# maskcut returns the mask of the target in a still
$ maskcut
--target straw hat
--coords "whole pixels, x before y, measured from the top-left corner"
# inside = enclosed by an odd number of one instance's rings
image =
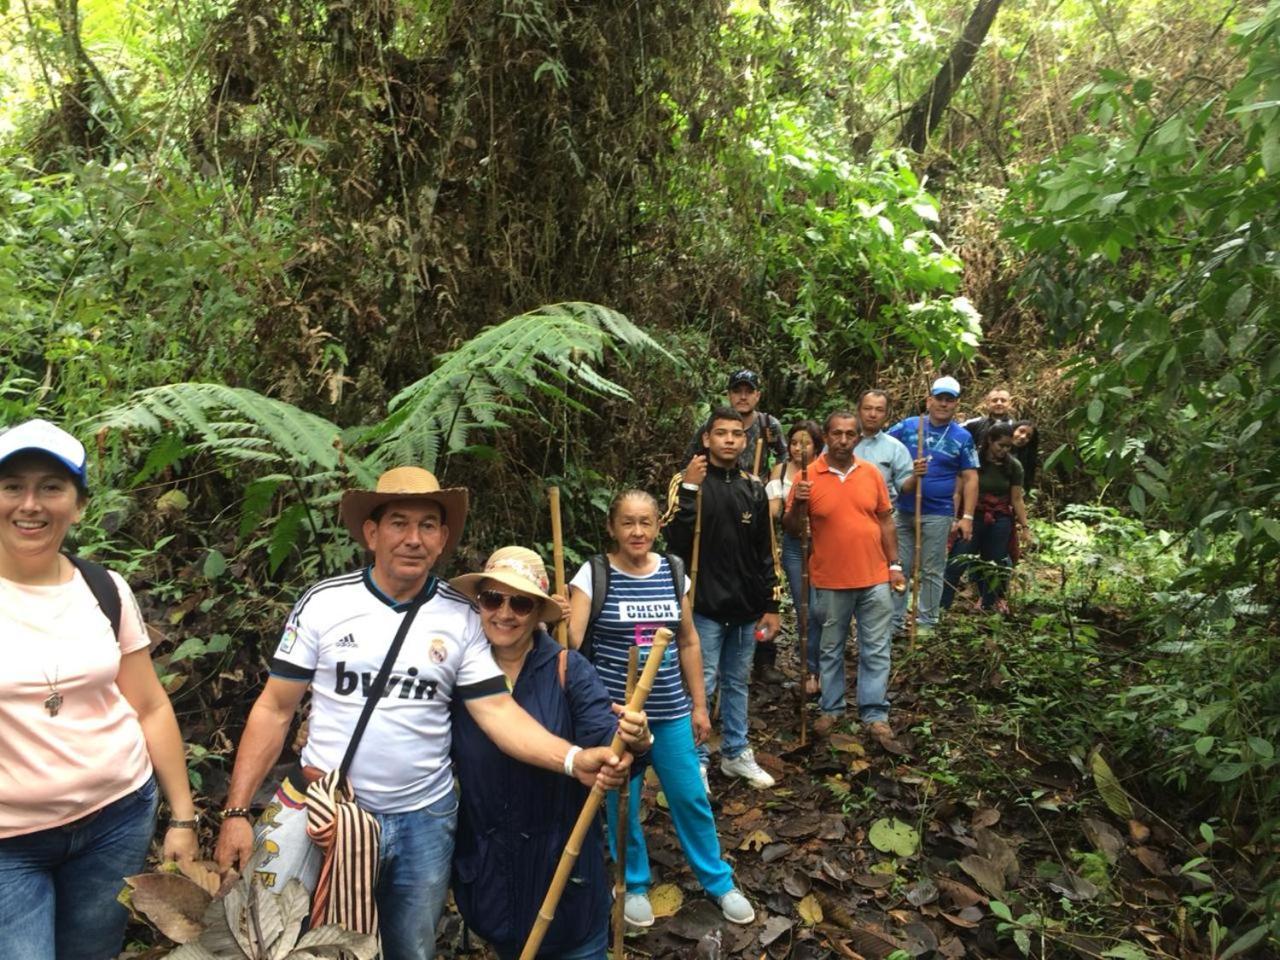
[[[449,581],[456,590],[475,600],[480,590],[480,584],[485,581],[495,581],[515,591],[542,600],[541,609],[537,615],[538,619],[550,625],[561,618],[560,606],[548,596],[549,581],[544,563],[536,552],[520,546],[505,546],[493,552],[486,562],[483,572],[463,575]]]
[[[468,509],[468,491],[464,488],[441,488],[435,475],[421,467],[404,466],[389,469],[379,477],[374,491],[350,490],[343,493],[340,506],[340,517],[356,542],[368,548],[362,526],[377,507],[387,503],[409,499],[431,501],[440,506],[450,535],[436,564],[443,563],[452,555],[461,538]]]

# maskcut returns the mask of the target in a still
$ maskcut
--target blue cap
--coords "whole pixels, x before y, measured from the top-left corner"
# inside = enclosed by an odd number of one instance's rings
[[[958,398],[962,390],[960,385],[956,379],[950,376],[944,376],[935,380],[930,389],[930,393],[933,397],[942,394],[948,394]]]
[[[87,490],[86,463],[86,450],[82,443],[63,429],[43,419],[31,419],[0,433],[0,465],[12,457],[22,453],[35,452],[45,454],[62,464],[71,474],[77,485],[83,490]]]

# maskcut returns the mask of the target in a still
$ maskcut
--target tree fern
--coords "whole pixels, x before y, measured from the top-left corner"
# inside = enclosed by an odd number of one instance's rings
[[[285,463],[292,472],[300,468],[321,473],[338,473],[342,467],[339,448],[340,429],[328,420],[279,400],[245,389],[210,383],[187,382],[160,386],[139,391],[128,401],[104,411],[90,422],[90,428],[140,432],[193,434],[201,438],[201,446],[227,461]],[[360,461],[347,457],[345,466],[363,478],[369,473]]]
[[[362,437],[371,448],[369,458],[374,464],[417,463],[433,469],[441,449],[456,450],[466,446],[473,431],[501,425],[503,416],[525,408],[532,397],[541,396],[555,403],[578,404],[565,389],[573,386],[594,395],[630,400],[630,393],[595,369],[610,346],[620,353],[650,351],[675,359],[655,340],[619,312],[593,303],[566,302],[543,306],[485,329],[458,349],[444,355],[436,369],[395,396],[389,404],[389,415]]]

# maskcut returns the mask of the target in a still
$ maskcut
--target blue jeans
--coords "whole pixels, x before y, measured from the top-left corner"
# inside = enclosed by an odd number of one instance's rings
[[[575,947],[555,953],[548,953],[540,950],[537,955],[538,960],[608,960],[609,926],[607,921],[585,942]],[[508,952],[495,947],[495,951],[501,960],[517,960],[523,947]]]
[[[798,631],[801,586],[802,580],[802,552],[800,539],[784,533],[781,551],[781,560],[788,583],[790,594],[796,610]],[[817,676],[819,667],[819,653],[822,630],[822,620],[816,613],[816,602],[812,585],[810,591],[808,625],[808,641],[806,645],[806,660],[809,674]]]
[[[720,755],[726,759],[740,756],[747,748],[748,687],[755,645],[755,620],[737,624],[720,623],[695,613],[693,619],[701,644],[707,703],[712,702],[719,681],[722,688],[720,702],[720,717],[723,733]],[[705,743],[697,747],[700,763],[707,764],[710,755],[709,746]]]
[[[845,645],[853,620],[857,621],[858,666],[857,697],[860,720],[865,723],[888,721],[888,706],[886,696],[890,671],[893,606],[888,582],[860,589],[829,590],[820,588],[816,591],[823,624],[820,658],[821,709],[824,714],[838,715],[845,709]]]
[[[157,788],[153,777],[141,787],[73,823],[0,840],[0,957],[27,960],[112,960],[121,950],[128,914],[115,898],[124,885],[123,877],[141,873],[155,828]]]
[[[946,582],[942,599],[944,609],[949,607],[963,576],[968,573],[979,589],[983,609],[989,609],[1004,595],[1010,563],[1008,546],[1014,519],[1010,516],[997,516],[994,523],[984,524],[980,512],[973,522],[973,536],[971,540],[958,542],[946,569]],[[982,564],[975,564],[974,560],[982,560]]]
[[[953,521],[951,516],[926,514],[922,518],[921,578],[919,608],[917,626],[928,629],[934,627],[939,619],[947,555],[947,542]],[[912,586],[910,582],[914,558],[914,514],[899,512],[894,515],[898,540],[898,555],[908,582],[908,589],[893,598],[894,613],[893,624],[895,630],[901,630],[905,625]]]
[[[431,960],[435,955],[436,928],[444,907],[449,885],[459,803],[456,795],[451,792],[426,807],[405,813],[374,813],[381,826],[380,865],[376,892],[383,960]]]
[[[715,899],[733,889],[733,875],[730,866],[722,859],[714,816],[702,784],[690,718],[686,716],[671,720],[649,720],[655,741],[648,758],[658,777],[667,800],[669,812],[686,859],[704,890]],[[639,820],[643,781],[635,777],[630,786],[626,830],[626,892],[646,893],[651,884],[651,874],[644,834]],[[617,791],[610,791],[606,798],[610,852],[615,857],[619,807]]]

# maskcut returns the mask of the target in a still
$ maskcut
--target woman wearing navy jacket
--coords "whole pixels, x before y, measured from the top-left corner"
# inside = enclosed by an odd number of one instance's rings
[[[452,718],[453,764],[462,791],[452,878],[455,899],[464,921],[505,960],[519,955],[588,791],[574,779],[523,764],[501,753],[463,709],[454,709]],[[548,580],[543,562],[534,551],[512,545],[493,552],[481,573],[465,575],[450,581],[455,588],[476,600],[487,639],[516,701],[548,730],[585,746],[607,745],[619,729],[631,749],[647,750],[650,736],[643,712],[616,717],[609,697],[593,666],[576,651],[565,651],[540,625],[560,620],[568,603],[547,594]],[[538,956],[560,960],[604,960],[607,954],[610,887],[605,865],[604,841],[598,820],[592,824]]]

